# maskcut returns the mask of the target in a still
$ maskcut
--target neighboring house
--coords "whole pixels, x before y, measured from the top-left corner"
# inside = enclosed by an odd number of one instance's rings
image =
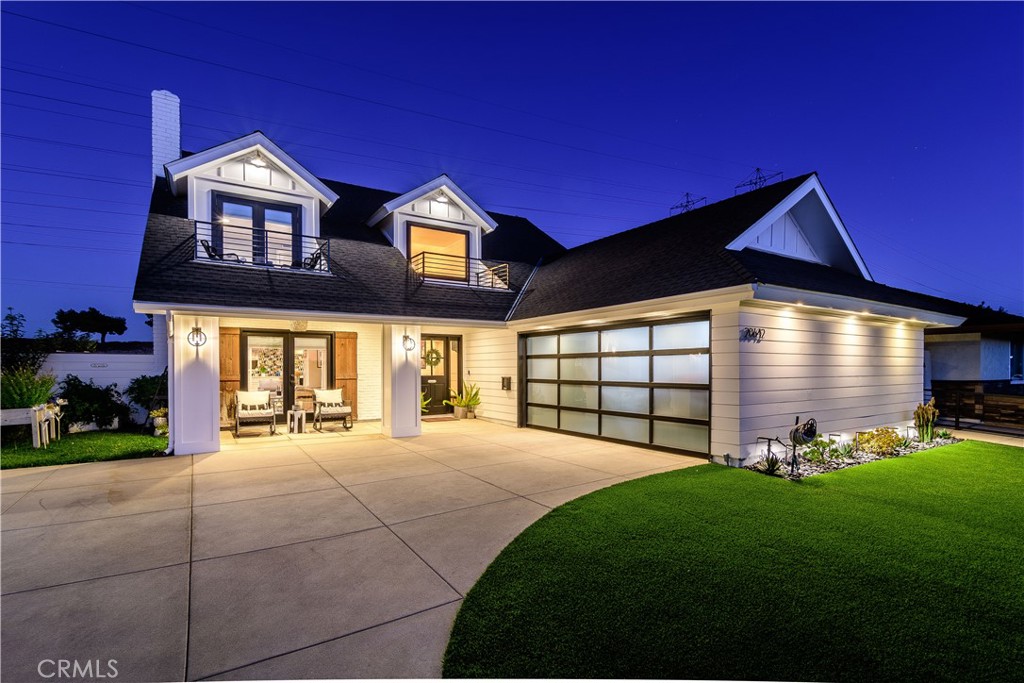
[[[961,419],[991,425],[1024,428],[1024,318],[1000,311],[964,305],[961,313],[967,320],[957,328],[928,329],[924,341],[926,366],[925,377],[925,395],[936,399],[942,418],[949,420]]]
[[[851,435],[857,430],[909,422],[923,391],[924,329],[958,326],[964,320],[948,301],[875,283],[816,174],[805,175],[567,250],[525,218],[486,211],[446,175],[400,194],[317,178],[259,131],[188,156],[180,152],[177,97],[158,90],[153,99],[155,184],[134,294],[135,311],[167,317],[172,449],[181,454],[218,451],[220,425],[228,423],[235,389],[266,389],[309,409],[313,388],[341,387],[360,420],[379,420],[383,434],[399,437],[420,434],[420,393],[433,395],[432,406],[470,381],[481,387],[480,417],[526,427],[552,429],[736,462],[757,455],[757,436],[786,436],[796,417],[817,419],[821,432]]]

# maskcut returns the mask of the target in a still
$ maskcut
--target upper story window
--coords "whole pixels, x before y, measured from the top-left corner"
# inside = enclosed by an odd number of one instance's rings
[[[467,281],[469,277],[469,235],[468,231],[413,225],[409,225],[409,246],[408,253],[417,271],[426,277],[451,280]]]
[[[215,193],[213,197],[213,220],[210,226],[210,248],[206,256],[242,263],[280,267],[293,267],[307,257],[303,244],[301,224],[301,206],[270,203]]]

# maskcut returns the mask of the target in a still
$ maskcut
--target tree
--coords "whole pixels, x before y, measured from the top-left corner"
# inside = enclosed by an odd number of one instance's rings
[[[67,339],[76,339],[77,333],[94,334],[100,335],[100,343],[105,344],[107,334],[122,335],[127,331],[126,319],[122,317],[109,316],[102,313],[93,307],[83,311],[59,309],[52,321],[58,331],[58,335]]]
[[[9,306],[0,326],[0,336],[9,339],[20,339],[24,337],[24,332],[26,321],[24,314],[19,313],[15,313],[13,307]]]

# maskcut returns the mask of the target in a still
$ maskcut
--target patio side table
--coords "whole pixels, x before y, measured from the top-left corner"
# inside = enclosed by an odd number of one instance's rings
[[[304,410],[288,410],[287,415],[288,429],[289,433],[305,433],[306,411]]]

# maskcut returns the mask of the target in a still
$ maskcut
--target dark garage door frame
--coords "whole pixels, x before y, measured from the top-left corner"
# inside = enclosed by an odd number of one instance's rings
[[[519,379],[518,426],[570,434],[664,451],[705,456],[710,453],[712,364],[710,334],[710,311],[669,318],[632,320],[597,326],[573,326],[518,334]],[[656,359],[668,356],[706,356],[707,382],[677,382],[657,381]],[[707,340],[705,345],[655,349],[655,328],[695,322],[706,323]],[[706,391],[706,413],[700,417],[656,413],[656,394],[660,389],[663,396],[674,390],[689,390],[696,398]],[[706,438],[698,448],[675,447],[657,442],[656,425],[701,425],[706,431]],[[618,378],[607,380],[606,358],[647,358],[647,381]],[[640,397],[640,390],[646,390],[648,395],[647,412],[636,412],[610,409],[605,397],[605,387],[612,391],[621,388]],[[647,348],[622,351],[609,349],[605,334],[631,328],[647,328]],[[606,417],[623,424],[631,418],[647,421],[646,442],[609,436],[605,427]],[[565,348],[575,340],[568,335],[583,335],[596,332],[597,343],[584,350]],[[563,425],[563,417],[584,420],[591,427],[596,420],[597,434],[574,430]],[[585,374],[596,368],[596,379],[579,379],[564,374],[566,369],[571,375],[582,367]],[[587,393],[591,406],[585,407],[571,402],[573,393],[577,399]],[[548,372],[530,373],[531,360],[546,368]],[[531,408],[536,419],[530,420]],[[574,338],[590,340],[590,336]],[[570,390],[567,403],[566,388]],[[555,374],[551,377],[552,362]]]

